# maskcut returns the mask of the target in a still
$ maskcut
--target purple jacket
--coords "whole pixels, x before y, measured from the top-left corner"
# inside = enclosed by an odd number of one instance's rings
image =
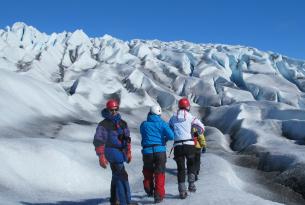
[[[93,144],[96,147],[103,145],[105,145],[105,156],[107,160],[111,163],[121,163],[127,161],[126,155],[127,147],[127,143],[130,142],[130,132],[128,128],[127,123],[123,120],[121,118],[120,114],[114,115],[116,116],[112,116],[107,109],[102,110],[102,115],[105,119],[98,124],[94,138]]]

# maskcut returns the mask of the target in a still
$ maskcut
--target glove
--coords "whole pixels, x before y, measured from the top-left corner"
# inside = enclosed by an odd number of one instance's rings
[[[132,158],[131,151],[131,145],[129,142],[127,145],[127,151],[126,155],[127,159],[127,163],[130,163]]]
[[[105,169],[106,167],[107,169],[108,162],[106,158],[105,159],[104,150],[105,149],[104,145],[102,145],[100,146],[95,148],[96,153],[99,157],[99,163],[101,167]]]
[[[203,147],[201,152],[204,153],[206,153],[206,147]]]
[[[104,155],[100,155],[99,158],[99,162],[101,167],[105,169],[107,168],[108,162]]]

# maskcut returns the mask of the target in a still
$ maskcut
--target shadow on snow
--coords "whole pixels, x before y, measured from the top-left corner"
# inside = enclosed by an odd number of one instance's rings
[[[94,199],[89,199],[78,201],[63,201],[48,203],[49,202],[43,203],[38,203],[24,202],[20,202],[21,204],[26,205],[100,205],[109,204],[109,198],[104,198],[106,199],[101,198],[98,198]],[[146,194],[144,195],[133,195],[132,198],[135,199],[134,201],[140,204],[153,204],[153,198],[148,198]],[[166,194],[165,199],[179,199],[179,197],[178,195]]]

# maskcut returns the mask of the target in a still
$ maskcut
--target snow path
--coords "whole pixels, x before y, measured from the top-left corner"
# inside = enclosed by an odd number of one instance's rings
[[[168,158],[166,174],[166,196],[164,200],[161,204],[175,204],[179,205],[191,203],[194,204],[204,204],[208,205],[221,204],[276,204],[301,205],[305,202],[300,195],[283,186],[271,182],[270,179],[277,173],[266,173],[256,169],[257,161],[255,157],[251,156],[237,154],[229,149],[229,140],[228,136],[223,136],[220,131],[212,127],[207,127],[208,152],[202,156],[201,170],[197,184],[197,193],[191,193],[186,200],[180,200],[178,196],[176,173],[176,165],[172,157]],[[134,140],[134,156],[133,161],[130,165],[126,164],[126,168],[129,174],[132,193],[132,199],[140,204],[153,204],[153,198],[148,198],[142,188],[142,164],[140,152],[139,135],[134,133],[138,139]],[[24,205],[98,205],[109,204],[109,192],[106,188],[107,191],[102,192],[99,197],[88,197],[87,199],[65,200],[54,202],[35,203],[25,202],[20,203]],[[109,168],[106,170],[101,170],[101,172],[110,172]],[[134,131],[138,130],[135,128],[130,128]],[[102,186],[108,187],[110,183]],[[168,151],[171,148],[169,144]],[[85,130],[88,129],[85,125]]]

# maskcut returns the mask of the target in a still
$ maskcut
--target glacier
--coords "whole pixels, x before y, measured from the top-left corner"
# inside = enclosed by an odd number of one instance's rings
[[[166,121],[177,108],[177,101],[184,95],[192,101],[191,111],[202,120],[207,127],[208,152],[203,155],[202,171],[198,185],[198,193],[192,195],[185,201],[176,200],[177,191],[174,160],[168,159],[167,167],[166,198],[162,204],[183,204],[188,203],[201,204],[203,199],[208,204],[304,204],[305,192],[305,61],[293,59],[277,53],[261,51],[255,48],[238,45],[208,44],[196,44],[184,41],[167,42],[136,39],[129,41],[123,41],[109,35],[98,37],[88,37],[81,29],[71,32],[53,33],[49,35],[21,22],[0,30],[0,156],[1,160],[0,181],[0,202],[4,204],[108,204],[108,191],[111,175],[110,169],[101,170],[97,161],[92,143],[93,135],[97,124],[101,119],[100,112],[108,98],[120,99],[120,111],[131,127],[133,150],[133,162],[127,166],[132,190],[132,198],[142,204],[152,203],[151,199],[145,198],[140,173],[142,168],[139,126],[146,116],[149,107],[158,103],[164,111],[163,117]]]

